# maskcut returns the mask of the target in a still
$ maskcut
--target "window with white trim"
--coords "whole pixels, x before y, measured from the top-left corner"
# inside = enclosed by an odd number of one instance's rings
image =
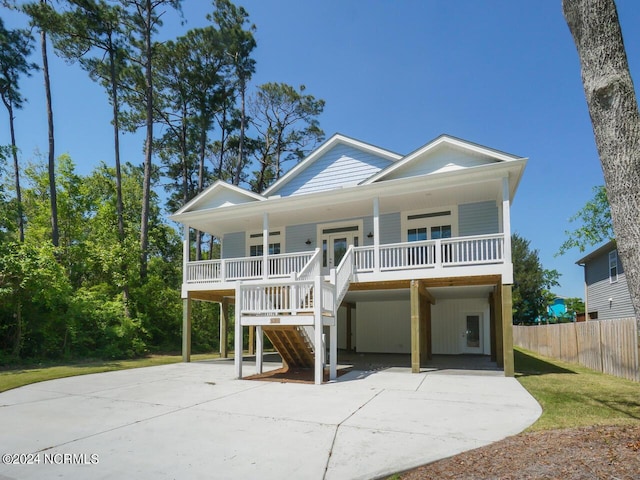
[[[262,256],[264,251],[263,246],[263,233],[253,233],[249,234],[248,245],[248,255],[252,257],[257,256]],[[280,231],[274,231],[269,233],[269,246],[268,255],[276,255],[281,253],[281,242],[277,241],[281,235]]]
[[[618,281],[618,261],[617,250],[609,252],[609,273],[610,283],[614,283]]]

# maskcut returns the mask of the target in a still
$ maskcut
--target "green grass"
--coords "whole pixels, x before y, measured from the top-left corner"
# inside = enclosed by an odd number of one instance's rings
[[[38,382],[73,376],[136,368],[162,365],[180,362],[182,357],[178,355],[152,355],[143,358],[130,360],[92,361],[60,364],[22,365],[15,365],[0,368],[0,392]],[[191,356],[193,361],[218,358],[218,354],[200,354]]]
[[[640,383],[600,373],[581,366],[543,357],[526,350],[518,348],[514,349],[516,377],[520,382],[536,399],[544,410],[539,420],[531,426],[528,430],[539,430],[558,429],[593,425],[636,424],[640,421]]]

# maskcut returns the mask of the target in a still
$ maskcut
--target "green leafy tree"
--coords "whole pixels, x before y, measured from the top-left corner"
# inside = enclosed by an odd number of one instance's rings
[[[38,67],[27,60],[33,49],[32,38],[29,32],[25,30],[7,30],[2,19],[0,17],[0,97],[7,110],[10,130],[11,148],[14,167],[14,181],[17,206],[18,230],[20,243],[24,241],[24,221],[22,209],[22,201],[20,179],[20,170],[15,132],[15,110],[22,108],[25,101],[19,89],[19,80],[22,75],[30,76],[32,71]]]
[[[313,95],[305,94],[305,85],[300,86],[299,91],[289,85],[281,83],[268,83],[259,86],[257,92],[251,100],[252,125],[258,133],[256,148],[259,169],[251,183],[254,192],[262,192],[273,181],[278,180],[283,173],[283,163],[292,160],[299,161],[309,151],[324,139],[324,133],[319,126],[318,116],[322,113],[325,104],[324,100],[316,99]]]
[[[567,239],[561,246],[557,255],[566,254],[571,248],[577,248],[582,252],[587,248],[613,239],[614,235],[606,189],[604,186],[594,187],[594,197],[586,203],[584,207],[577,213],[568,220],[571,222],[579,222],[580,225],[572,231],[566,231]]]
[[[533,324],[537,318],[545,316],[547,307],[555,296],[549,291],[553,287],[559,285],[558,281],[560,274],[555,270],[544,269],[540,261],[538,251],[530,249],[530,241],[523,238],[516,234],[512,234],[512,254],[514,269],[513,302],[513,315],[514,323],[521,324]]]

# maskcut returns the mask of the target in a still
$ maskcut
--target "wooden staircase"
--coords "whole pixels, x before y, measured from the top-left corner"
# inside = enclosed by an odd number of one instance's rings
[[[267,337],[281,356],[285,368],[313,368],[314,364],[315,352],[306,335],[302,327],[291,325],[281,325],[277,326],[263,326],[263,332]]]

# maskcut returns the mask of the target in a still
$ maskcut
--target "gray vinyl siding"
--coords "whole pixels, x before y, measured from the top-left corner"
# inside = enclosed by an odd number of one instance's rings
[[[401,215],[398,211],[397,213],[384,214],[380,216],[380,244],[398,243],[402,241],[401,234],[402,236],[401,227]]]
[[[598,316],[598,320],[605,320],[616,319],[635,316],[631,299],[626,278],[620,258],[618,258],[618,281],[611,283],[609,276],[609,260],[608,256],[609,252],[604,252],[603,254],[589,261],[585,266],[587,287],[588,303],[587,307],[589,312],[597,312]],[[612,301],[608,302],[611,297]]]
[[[380,215],[380,244],[396,243],[401,242],[401,215],[398,211],[397,213],[384,214]],[[374,229],[373,224],[373,216],[363,217],[363,239],[364,241],[362,245],[367,246],[372,246],[374,243],[374,238],[368,238],[367,236],[369,232],[373,233]]]
[[[317,247],[316,230],[316,224],[303,224],[286,227],[286,246],[282,253],[294,253],[308,251],[312,251]],[[305,242],[310,239],[312,244],[308,245]]]
[[[497,233],[500,231],[499,222],[499,214],[498,207],[495,202],[491,201],[482,202],[459,205],[458,209],[459,235],[464,236],[481,235]]]
[[[356,185],[388,166],[390,161],[346,145],[338,144],[302,171],[276,191],[271,192],[272,195],[288,196],[329,190],[347,186]]]
[[[246,241],[245,232],[237,232],[233,233],[225,234],[223,238],[222,258],[231,258],[246,257]]]

